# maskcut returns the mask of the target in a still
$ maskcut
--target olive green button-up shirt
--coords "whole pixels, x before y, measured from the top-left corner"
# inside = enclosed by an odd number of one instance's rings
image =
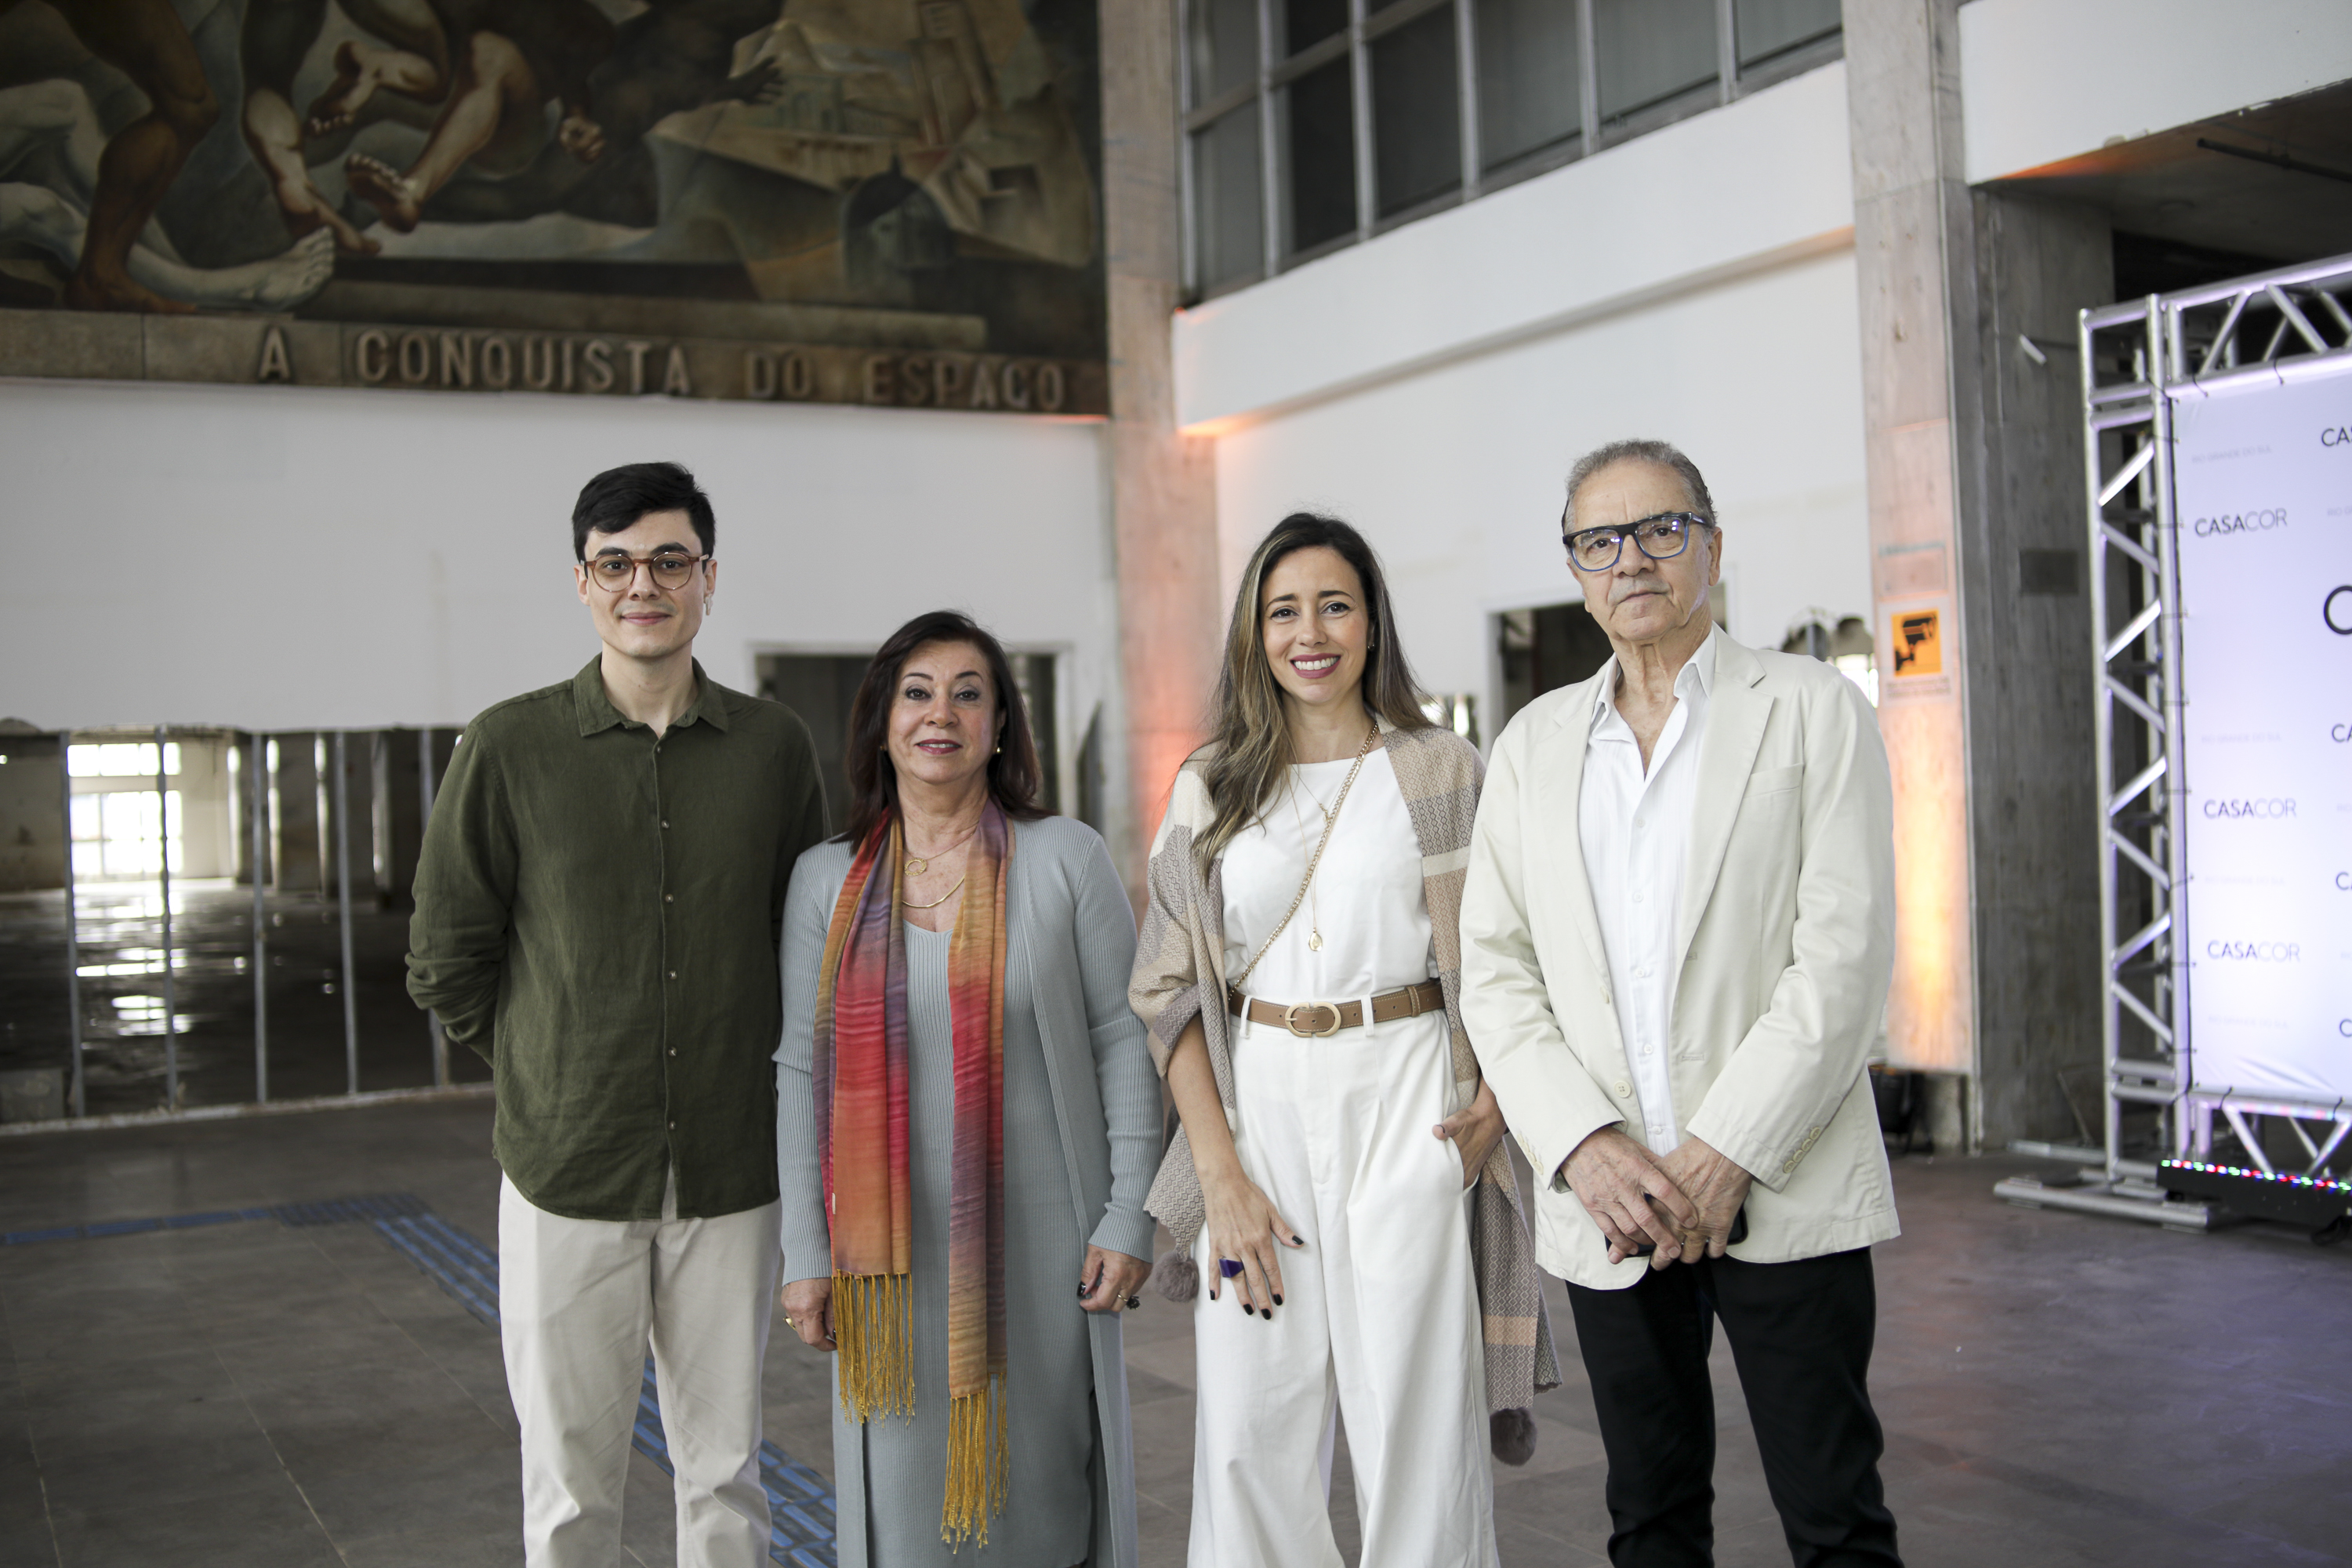
[[[806,728],[790,710],[717,686],[696,666],[698,697],[660,738],[613,708],[593,659],[573,679],[492,706],[466,729],[434,806],[416,876],[407,985],[417,1005],[436,1010],[448,1034],[493,1064],[497,1106],[494,1150],[509,1180],[536,1207],[571,1217],[617,1221],[658,1218],[672,1166],[680,1217],[709,1217],[755,1208],[777,1197],[772,1056],[780,1034],[779,940],[786,889],[797,857],[827,835],[821,783]]]

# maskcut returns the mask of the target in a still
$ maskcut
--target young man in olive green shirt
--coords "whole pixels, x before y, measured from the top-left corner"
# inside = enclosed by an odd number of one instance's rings
[[[614,468],[589,481],[573,513],[576,586],[604,647],[572,679],[491,707],[464,731],[436,805],[419,864],[409,966],[411,996],[494,1066],[500,1187],[500,1309],[507,1370],[521,1430],[526,1558],[531,1568],[617,1563],[621,1506],[643,1363],[650,1343],[677,1482],[679,1562],[751,1568],[765,1560],[772,1529],[760,1468],[760,1376],[779,1263],[771,1055],[781,1027],[777,936],[792,866],[825,831],[822,789],[806,730],[790,710],[711,682],[690,651],[716,586],[710,502],[682,467],[660,462]]]

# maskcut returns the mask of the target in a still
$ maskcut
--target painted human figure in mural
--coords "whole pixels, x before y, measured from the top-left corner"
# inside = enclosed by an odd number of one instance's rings
[[[327,226],[343,249],[366,255],[381,248],[350,223],[319,190],[308,169],[307,145],[365,122],[383,93],[440,107],[421,153],[404,172],[368,154],[352,153],[343,165],[348,185],[399,233],[414,230],[428,200],[470,163],[493,173],[520,172],[546,144],[544,105],[562,106],[555,142],[573,161],[590,164],[603,155],[606,142],[592,109],[588,74],[613,50],[614,26],[588,0],[346,0],[344,12],[378,41],[347,40],[335,52],[336,79],[300,118],[292,108],[292,80],[324,25],[326,0],[256,0],[247,13],[244,54],[247,85],[243,124],[248,145],[270,177],[280,206],[296,233]]]
[[[68,269],[78,269],[85,256],[107,140],[83,86],[71,80],[51,79],[0,89],[0,240],[28,245],[49,255]],[[163,298],[170,308],[289,309],[318,291],[331,277],[334,251],[324,229],[304,237],[278,257],[229,268],[205,268],[189,265],[152,221],[131,244],[122,262],[133,283]]]
[[[64,290],[64,303],[75,309],[185,313],[194,306],[165,297],[131,276],[131,250],[194,148],[218,120],[219,106],[189,34],[169,0],[48,0],[90,54],[124,73],[149,101],[148,112],[114,134],[100,155],[78,261]],[[14,10],[20,0],[0,0],[0,17]]]
[[[529,169],[509,178],[459,182],[444,187],[427,215],[437,220],[465,223],[515,221],[554,211],[630,228],[654,228],[662,216],[658,174],[644,142],[647,132],[670,114],[723,101],[762,106],[776,100],[782,78],[773,60],[757,59],[734,71],[738,41],[768,26],[779,15],[779,0],[651,0],[646,9],[618,25],[613,50],[589,75],[589,89],[606,147],[603,157],[585,164],[552,144],[543,146]]]

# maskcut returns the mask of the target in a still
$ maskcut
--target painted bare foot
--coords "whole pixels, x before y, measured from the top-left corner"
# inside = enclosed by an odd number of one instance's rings
[[[381,244],[359,231],[314,188],[305,181],[301,189],[290,193],[281,186],[279,197],[289,231],[297,239],[320,232],[331,233],[334,247],[344,253],[368,257],[381,252]]]
[[[381,82],[377,50],[348,38],[338,47],[334,54],[335,78],[310,108],[304,128],[306,137],[320,137],[351,125]]]
[[[298,240],[293,247],[278,258],[212,273],[207,289],[217,288],[225,298],[205,300],[205,303],[243,303],[266,311],[290,309],[311,297],[332,278],[336,248],[331,232],[322,228]]]
[[[605,148],[605,140],[600,126],[583,112],[576,109],[567,110],[559,125],[558,141],[564,150],[583,163],[593,163],[601,157]]]
[[[66,307],[78,310],[175,314],[194,313],[195,306],[164,298],[121,273],[96,274],[86,264],[67,281],[62,299]]]
[[[363,154],[353,153],[346,160],[345,177],[352,191],[375,207],[387,225],[402,234],[413,231],[421,216],[421,207],[413,184],[386,163]]]

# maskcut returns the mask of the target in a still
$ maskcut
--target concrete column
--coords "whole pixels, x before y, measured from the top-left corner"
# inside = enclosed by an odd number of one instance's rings
[[[323,836],[326,814],[321,808],[322,777],[316,759],[317,736],[308,731],[295,731],[277,735],[278,766],[272,787],[275,794],[274,839],[269,858],[273,890],[284,894],[324,892],[329,886]]]
[[[1105,0],[1100,8],[1106,250],[1108,295],[1111,415],[1107,437],[1120,621],[1123,709],[1109,727],[1125,740],[1106,760],[1108,839],[1131,891],[1140,891],[1145,860],[1175,771],[1199,742],[1215,676],[1222,617],[1218,597],[1213,441],[1181,437],[1175,426],[1171,323],[1181,293],[1175,6],[1171,0]]]
[[[1939,1149],[1966,1142],[1963,1085],[1979,1068],[1969,833],[1967,703],[1969,690],[1958,605],[1963,518],[1979,501],[1980,467],[1959,457],[1979,449],[1973,360],[1976,336],[1971,201],[1962,176],[1956,0],[1846,0],[1844,24],[1853,168],[1866,468],[1882,729],[1888,747],[1895,792],[1898,945],[1887,1020],[1892,1064],[1937,1073],[1928,1110]]]
[[[2074,312],[2112,298],[2112,242],[2103,215],[1965,185],[1956,0],[1846,0],[1845,28],[1854,181],[1868,494],[1881,710],[1896,792],[1898,950],[1887,1023],[1892,1064],[1933,1072],[1927,1114],[1937,1148],[2000,1147],[2012,1138],[2075,1139],[2060,1073],[2098,1060],[2097,937],[2087,609],[2083,584],[2082,457]],[[2079,1088],[2095,1104],[2095,1077]]]
[[[2099,1131],[2100,975],[2091,632],[2084,556],[2084,465],[2076,311],[2113,299],[2113,237],[2103,211],[1978,191],[1973,200],[1979,330],[1975,363],[1982,412],[1983,503],[1963,535],[1960,596],[1969,681],[1969,780],[1978,1009],[1978,1129],[1985,1148],[2000,1149],[2014,1137],[2078,1142],[2084,1133],[2065,1098],[2071,1086],[2091,1133]]]

